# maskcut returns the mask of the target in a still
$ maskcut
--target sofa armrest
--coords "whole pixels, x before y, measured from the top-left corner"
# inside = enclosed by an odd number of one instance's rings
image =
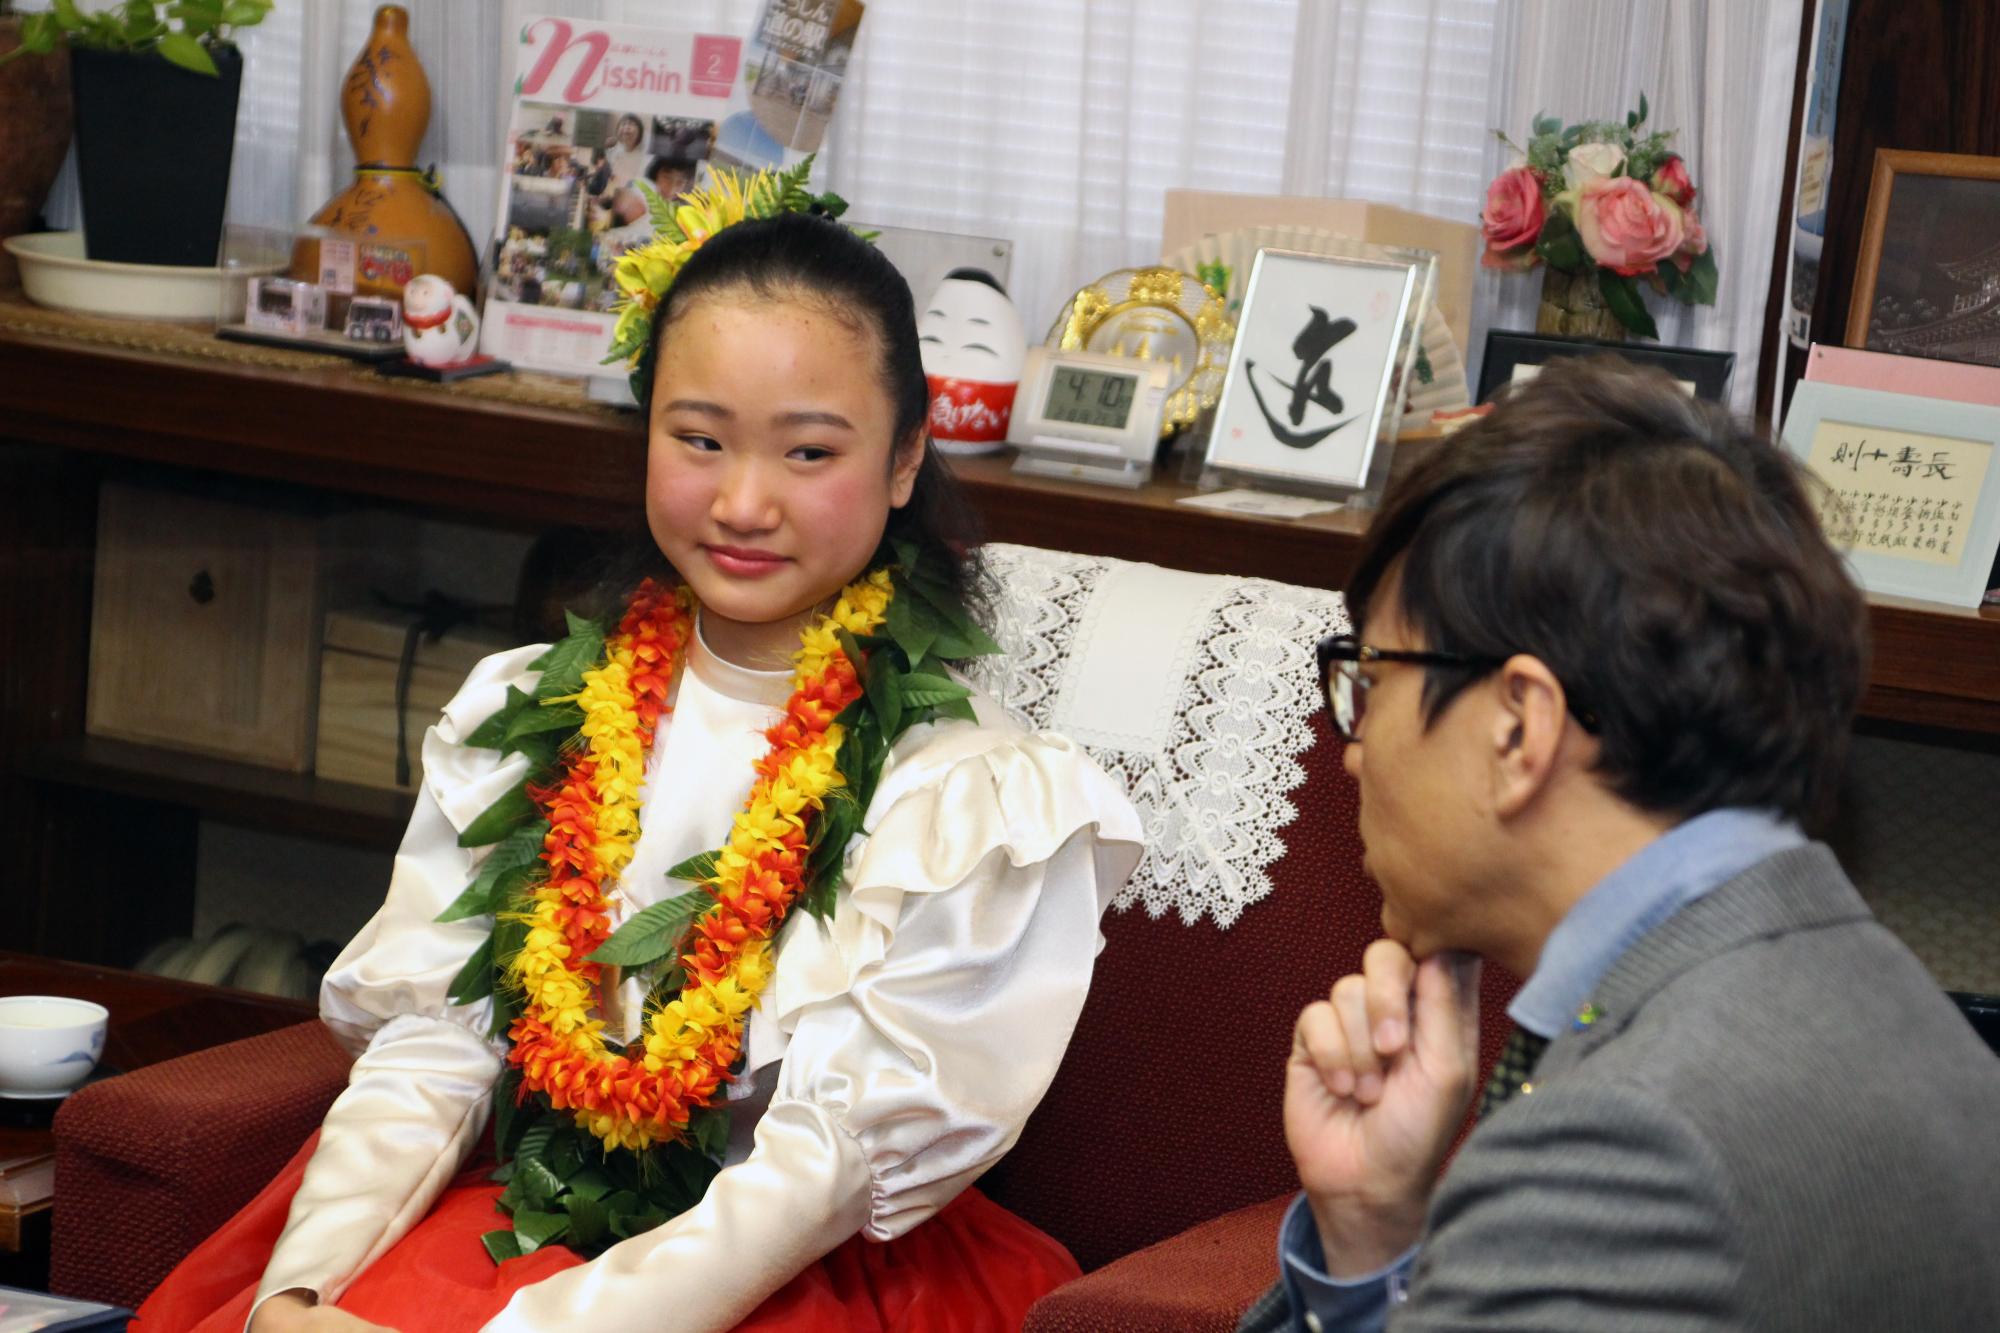
[[[1277,1237],[1290,1194],[1223,1215],[1104,1266],[1050,1293],[1032,1307],[1023,1325],[1023,1333],[1232,1333],[1244,1311],[1277,1279]]]
[[[56,1158],[49,1286],[56,1293],[135,1307],[181,1258],[250,1200],[282,1167],[317,1126],[346,1082],[351,1059],[317,1020],[223,1045],[89,1085],[66,1099],[55,1119]]]

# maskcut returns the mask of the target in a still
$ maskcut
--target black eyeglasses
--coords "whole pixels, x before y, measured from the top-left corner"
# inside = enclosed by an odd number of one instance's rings
[[[1362,725],[1367,697],[1372,681],[1360,673],[1363,663],[1388,662],[1467,669],[1484,673],[1497,670],[1508,658],[1427,651],[1379,649],[1362,643],[1353,635],[1330,635],[1317,642],[1316,656],[1325,705],[1338,733],[1349,742],[1357,738]],[[1588,710],[1580,709],[1572,698],[1568,708],[1587,732],[1596,733],[1598,720]]]

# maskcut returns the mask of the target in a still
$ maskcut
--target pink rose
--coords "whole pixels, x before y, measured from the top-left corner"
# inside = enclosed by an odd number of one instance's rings
[[[1683,159],[1677,155],[1667,157],[1655,170],[1652,187],[1658,192],[1664,194],[1683,210],[1692,205],[1696,195],[1696,187],[1692,184]]]
[[[1501,172],[1490,185],[1482,215],[1482,230],[1488,247],[1480,262],[1486,267],[1523,269],[1531,266],[1536,258],[1533,248],[1545,219],[1545,210],[1540,179],[1535,172],[1523,165]]]
[[[1670,199],[1655,194],[1635,178],[1601,178],[1583,186],[1576,205],[1577,224],[1585,249],[1597,263],[1627,277],[1645,274],[1680,249],[1684,236],[1681,210]]]
[[[1708,250],[1708,240],[1704,228],[1697,214],[1691,209],[1683,213],[1683,237],[1682,244],[1672,257],[1672,261],[1683,274],[1690,270],[1695,258]]]

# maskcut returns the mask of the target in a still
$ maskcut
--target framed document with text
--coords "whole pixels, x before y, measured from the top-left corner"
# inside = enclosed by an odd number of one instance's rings
[[[2000,408],[1806,381],[1799,384],[1783,429],[1783,443],[1824,485],[1817,498],[1827,536],[1846,554],[1857,579],[1868,591],[1969,607],[1980,605],[2000,540]]]

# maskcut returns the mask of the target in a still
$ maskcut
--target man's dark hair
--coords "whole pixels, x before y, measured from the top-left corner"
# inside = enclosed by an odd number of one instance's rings
[[[1561,680],[1574,709],[1591,714],[1602,746],[1596,769],[1616,794],[1641,809],[1685,818],[1723,806],[1761,806],[1813,823],[1831,806],[1866,668],[1867,632],[1863,600],[1822,533],[1804,472],[1793,459],[1710,404],[1691,398],[1667,374],[1607,356],[1555,362],[1486,418],[1445,441],[1389,488],[1347,590],[1348,609],[1358,628],[1387,580],[1403,620],[1429,649],[1487,657],[1535,655]],[[1426,668],[1426,724],[1480,676],[1476,669]]]

